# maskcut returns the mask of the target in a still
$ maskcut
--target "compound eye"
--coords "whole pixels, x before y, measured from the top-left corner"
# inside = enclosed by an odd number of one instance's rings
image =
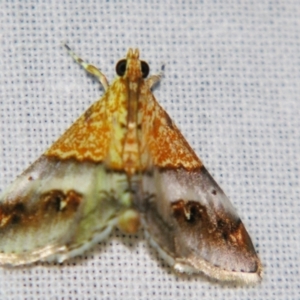
[[[150,70],[149,66],[145,61],[141,61],[141,67],[142,77],[145,78],[148,76]]]
[[[116,71],[117,75],[122,76],[124,75],[126,71],[127,61],[126,59],[122,59],[124,60],[120,60],[117,64],[116,67]]]

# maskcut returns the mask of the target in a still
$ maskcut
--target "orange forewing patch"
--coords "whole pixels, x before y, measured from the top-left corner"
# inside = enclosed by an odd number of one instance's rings
[[[200,168],[202,163],[171,119],[158,103],[152,94],[148,94],[148,99],[143,108],[143,119],[142,123],[145,128],[142,138],[144,144],[147,144],[147,148],[155,166],[163,168],[176,168],[183,167],[189,170]]]
[[[88,109],[86,113],[81,116],[46,152],[45,155],[57,157],[61,159],[75,158],[79,161],[88,160],[99,162],[103,160],[107,153],[108,149],[108,144],[111,128],[111,126],[108,121],[106,113],[105,104],[107,100],[107,95],[105,95],[101,101],[97,102]]]
[[[79,161],[86,161],[101,162],[106,159],[110,151],[116,150],[118,152],[122,151],[119,149],[112,149],[116,147],[120,148],[120,145],[111,145],[111,141],[114,137],[114,132],[115,128],[113,126],[114,118],[118,119],[118,116],[123,116],[124,106],[124,91],[125,85],[117,81],[114,82],[114,83],[101,99],[95,103],[69,128],[45,153],[46,156],[53,156],[63,160],[71,158],[74,158]],[[121,167],[122,163],[118,160],[115,164]]]

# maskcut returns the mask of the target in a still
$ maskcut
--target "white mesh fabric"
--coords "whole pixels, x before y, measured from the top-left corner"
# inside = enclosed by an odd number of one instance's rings
[[[148,246],[142,235],[125,236],[116,230],[109,240],[97,246],[81,258],[71,260],[61,266],[52,264],[39,264],[30,268],[0,269],[0,299],[252,299],[300,299],[299,185],[300,150],[300,53],[300,2],[296,0],[282,1],[249,0],[243,1],[106,1],[89,1],[3,1],[0,6],[0,190],[4,188],[62,134],[79,115],[104,93],[100,86],[73,62],[61,45],[65,41],[84,59],[100,67],[110,80],[114,77],[115,62],[125,55],[128,47],[139,47],[142,58],[149,63],[152,73],[159,72],[162,63],[166,63],[165,77],[154,92],[159,102],[168,112],[207,167],[234,204],[250,234],[264,266],[264,278],[261,284],[253,288],[237,288],[223,287],[198,277],[178,277],[158,257],[155,251]]]

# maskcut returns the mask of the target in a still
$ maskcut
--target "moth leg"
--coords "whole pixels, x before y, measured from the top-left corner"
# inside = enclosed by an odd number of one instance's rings
[[[64,46],[67,50],[68,54],[81,66],[85,69],[85,71],[96,77],[98,80],[102,85],[105,91],[106,91],[109,85],[107,80],[104,74],[96,67],[83,61],[82,59],[75,54],[67,44],[64,44]]]
[[[165,65],[163,64],[161,68],[161,71],[157,74],[151,75],[148,79],[147,77],[146,82],[149,88],[151,88],[160,81],[164,73],[164,71]]]

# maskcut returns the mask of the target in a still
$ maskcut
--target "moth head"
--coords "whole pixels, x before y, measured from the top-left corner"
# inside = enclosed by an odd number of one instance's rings
[[[139,50],[137,49],[132,49],[130,48],[125,59],[122,59],[117,63],[116,68],[116,72],[118,76],[126,78],[129,78],[130,81],[136,81],[142,78],[146,78],[148,76],[150,69],[148,64],[144,61],[139,60]]]

